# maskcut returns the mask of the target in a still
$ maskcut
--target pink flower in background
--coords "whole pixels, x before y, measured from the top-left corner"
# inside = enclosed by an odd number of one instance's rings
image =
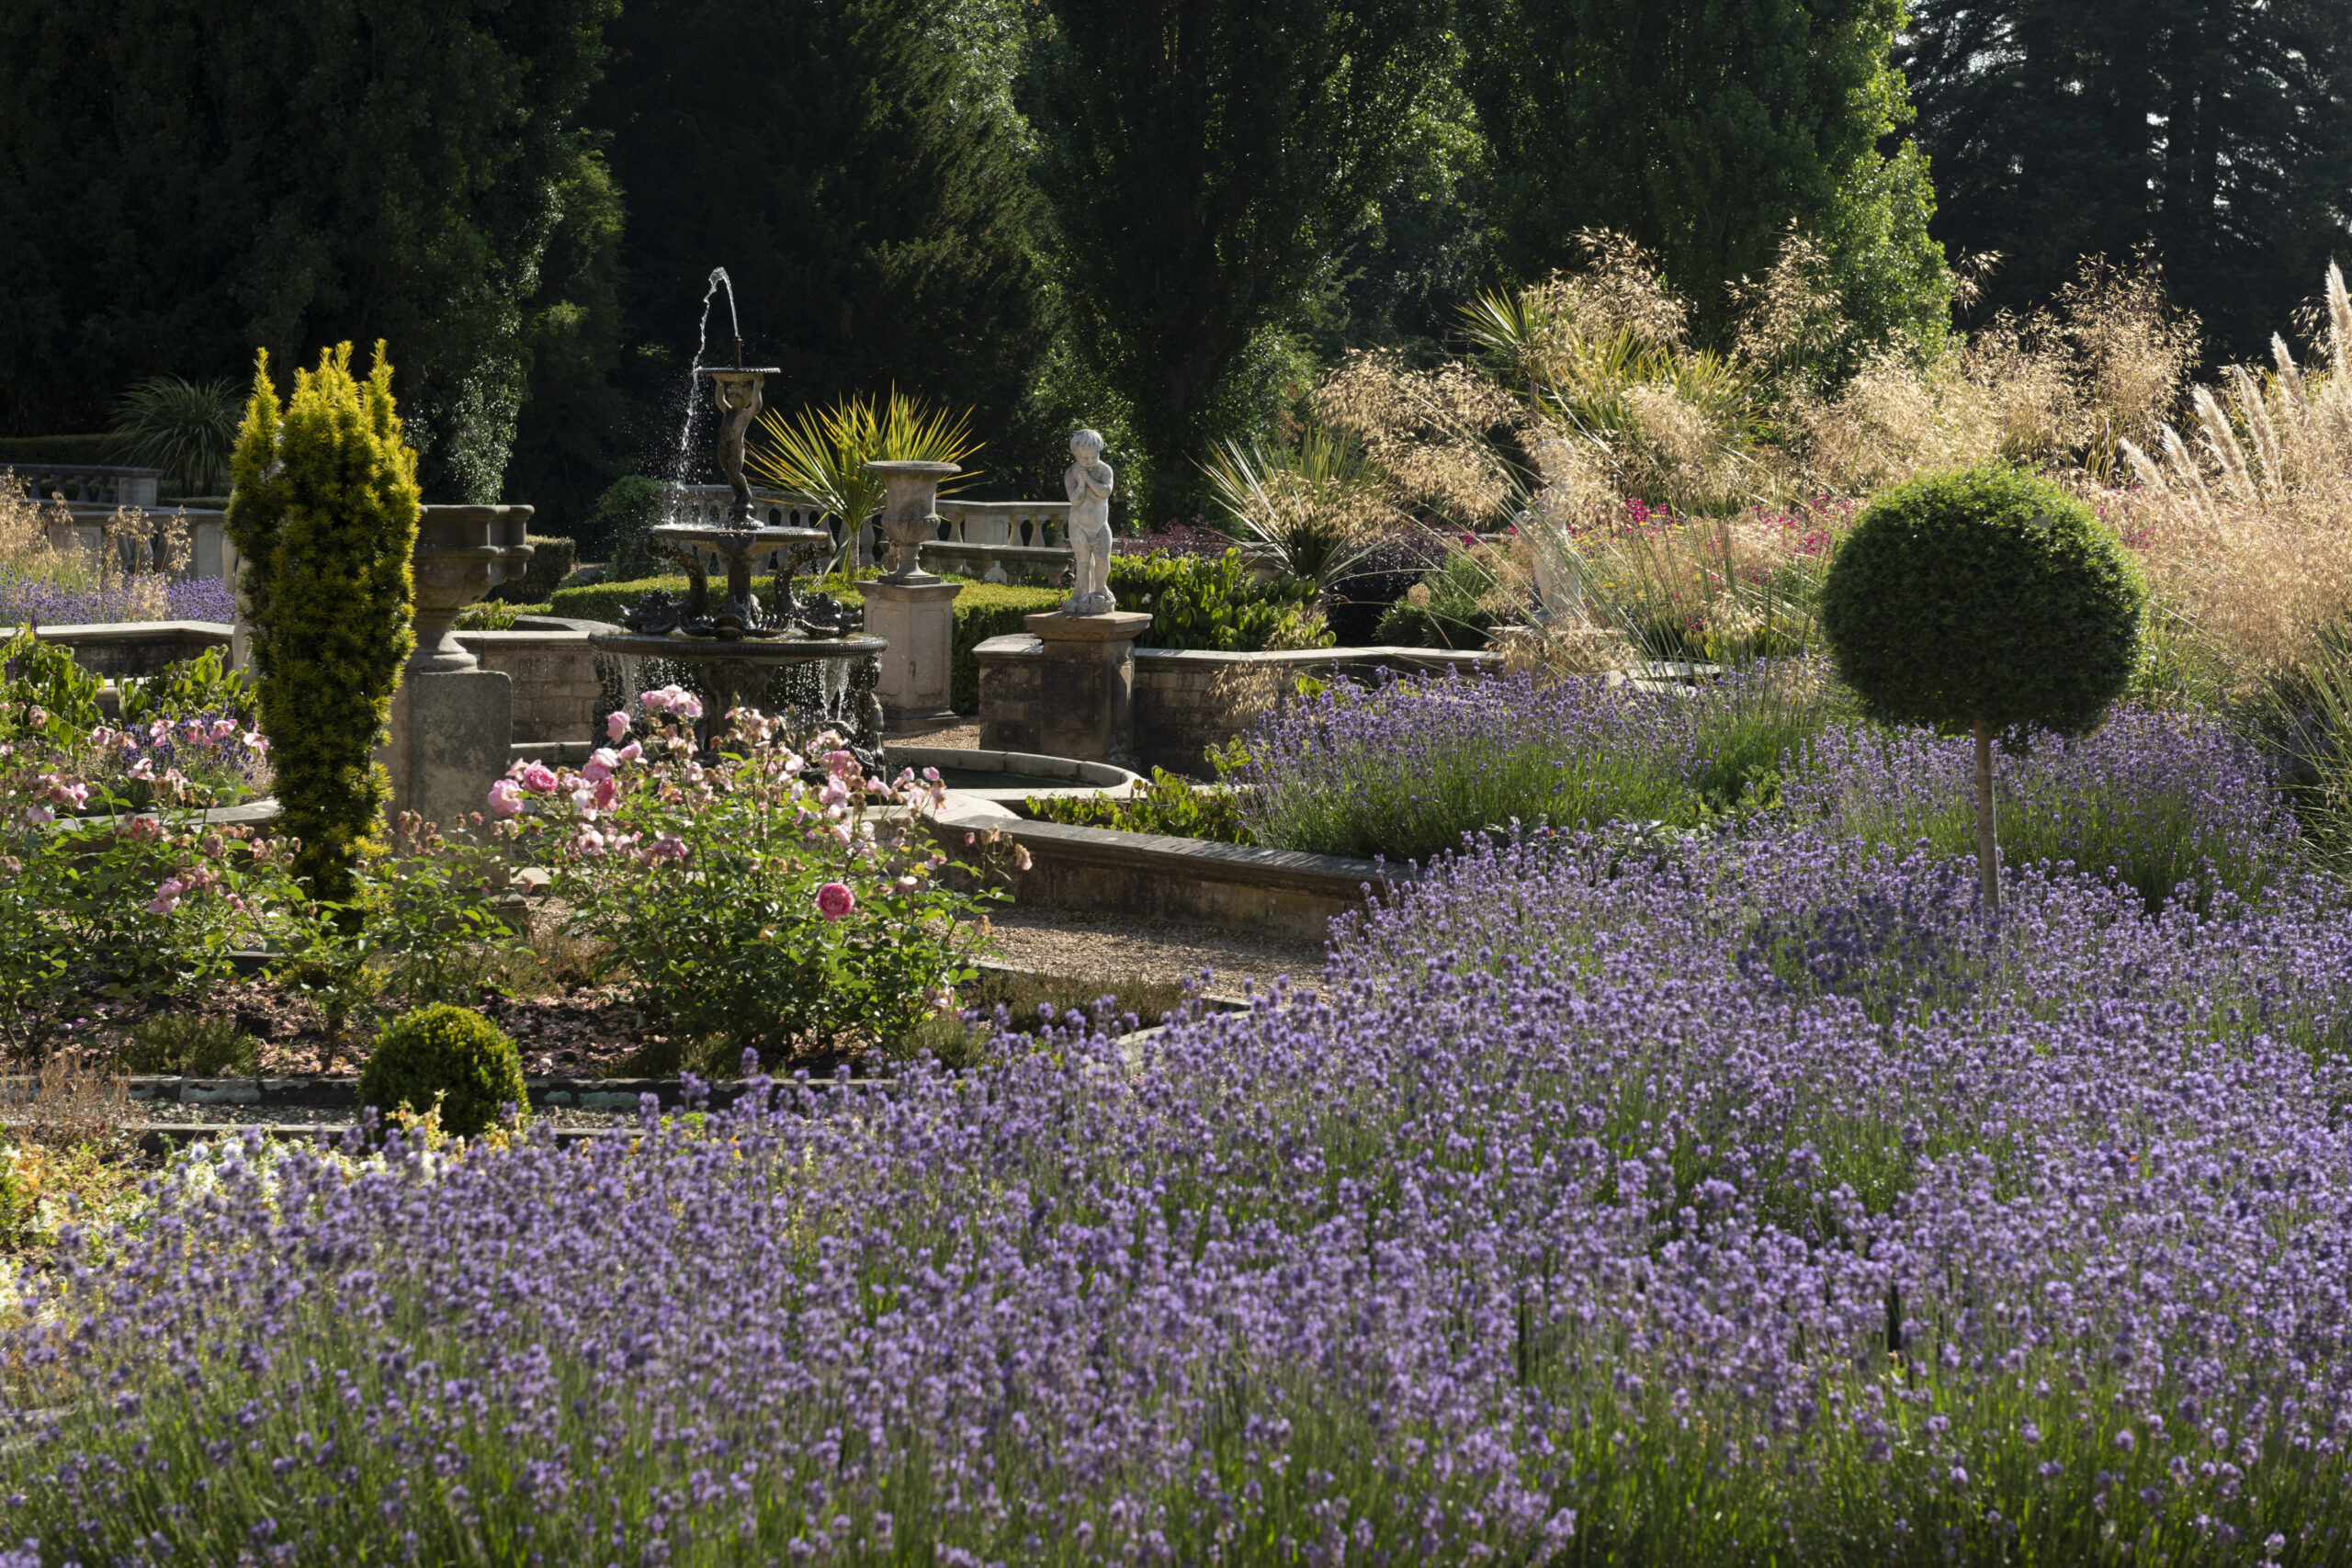
[[[164,829],[160,819],[151,816],[140,816],[130,819],[128,829],[130,836],[136,841],[148,841],[159,839],[163,836]]]
[[[182,895],[187,886],[176,877],[166,880],[158,886],[155,897],[145,906],[150,913],[167,914],[176,908]]]
[[[829,921],[837,921],[848,916],[855,908],[855,896],[845,884],[836,881],[824,884],[817,890],[816,902],[820,913]]]
[[[510,818],[520,812],[523,802],[521,791],[513,780],[502,779],[492,784],[488,794],[488,805],[492,815],[501,818]]]
[[[660,689],[640,693],[640,705],[649,713],[667,713],[689,721],[700,718],[704,711],[698,699],[684,688],[673,683]]]
[[[616,710],[607,715],[606,725],[608,739],[616,743],[629,730],[630,721],[626,712]]]
[[[616,781],[608,776],[595,782],[592,805],[598,809],[609,809],[618,798],[619,790]]]
[[[638,761],[643,755],[643,749],[640,743],[635,740],[631,741],[614,754],[616,763]]]
[[[559,781],[555,773],[541,762],[532,761],[526,766],[520,775],[520,783],[525,789],[540,794],[548,793],[556,788]]]
[[[608,749],[597,749],[582,771],[582,776],[592,783],[608,779],[619,761],[618,754]]]

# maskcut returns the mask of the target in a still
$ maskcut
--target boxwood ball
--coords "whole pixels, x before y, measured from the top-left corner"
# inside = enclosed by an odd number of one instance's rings
[[[1997,729],[2028,723],[2066,735],[2090,729],[2128,683],[2137,661],[2145,590],[2133,563],[2082,502],[2045,478],[1998,464],[1921,476],[1884,492],[1866,509],[1833,559],[1824,584],[1819,615],[1839,674],[1878,719],[1958,733],[1984,721]]]
[[[361,1103],[387,1112],[403,1108],[420,1114],[431,1109],[438,1097],[444,1131],[471,1138],[495,1126],[505,1104],[527,1113],[527,1091],[517,1045],[490,1020],[463,1008],[438,1003],[403,1013],[383,1028],[361,1073],[358,1087]]]

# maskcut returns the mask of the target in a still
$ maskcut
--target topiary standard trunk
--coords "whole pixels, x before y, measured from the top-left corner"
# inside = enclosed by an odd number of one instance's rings
[[[275,789],[286,829],[301,840],[293,868],[321,902],[346,903],[356,889],[355,867],[380,827],[390,780],[371,755],[381,737],[401,668],[413,647],[412,558],[420,510],[415,452],[403,444],[382,344],[365,383],[353,378],[348,343],[322,354],[317,371],[298,372],[292,402],[281,410],[263,353],[232,464],[233,491],[224,526],[245,562],[240,584],[251,625],[262,727],[270,741]]]

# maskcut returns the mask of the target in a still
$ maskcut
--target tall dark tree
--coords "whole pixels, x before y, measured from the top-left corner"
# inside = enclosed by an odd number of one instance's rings
[[[2152,243],[2175,298],[2201,317],[2216,357],[2253,357],[2318,284],[2330,257],[2352,258],[2352,8],[2342,0],[1920,0],[1903,54],[1942,199],[1936,231],[1957,247],[2005,252],[1984,308],[2036,302],[2069,279],[2085,254],[2121,256]]]
[[[1108,7],[1086,0],[1046,0],[1052,23],[1033,47],[1028,106],[1044,148],[1040,180],[1054,204],[1068,305],[1111,381],[1128,400],[1138,440],[1163,489],[1183,487],[1229,378],[1263,332],[1289,317],[1365,225],[1374,201],[1392,185],[1411,147],[1398,129],[1413,116],[1449,55],[1447,0],[1134,0]]]
[[[1950,302],[1950,275],[1927,230],[1933,202],[1925,160],[1897,135],[1910,118],[1902,80],[1888,64],[1902,0],[1464,0],[1470,90],[1493,149],[1502,260],[1525,280],[1575,262],[1578,231],[1601,228],[1629,234],[1658,256],[1668,282],[1693,302],[1702,333],[1718,334],[1734,313],[1733,280],[1764,275],[1792,220],[1826,250],[1847,313],[1866,340],[1899,328],[1925,336],[1939,333]]]
[[[259,346],[297,364],[322,343],[384,340],[403,375],[402,410],[435,499],[496,498],[526,377],[526,307],[539,289],[539,262],[560,219],[558,190],[592,157],[576,118],[602,55],[601,29],[613,0],[14,0],[0,10],[0,422],[31,434],[96,424],[125,385],[148,375],[237,376]]]
[[[616,61],[592,107],[629,209],[623,283],[625,383],[646,421],[648,443],[672,441],[708,274],[718,265],[729,273],[748,353],[784,370],[766,390],[772,406],[899,388],[976,409],[975,430],[998,435],[1027,393],[1048,333],[1045,290],[1030,232],[1035,204],[1009,113],[967,73],[946,35],[948,0],[633,0],[613,30]],[[724,300],[714,305],[711,345],[731,354]]]

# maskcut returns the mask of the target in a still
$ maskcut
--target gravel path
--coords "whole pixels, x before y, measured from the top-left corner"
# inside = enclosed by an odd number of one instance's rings
[[[1025,911],[1016,908],[990,917],[993,939],[988,956],[1029,971],[1077,977],[1175,981],[1212,970],[1211,989],[1238,992],[1246,979],[1264,985],[1282,976],[1309,985],[1322,975],[1324,952],[1317,944],[1203,926],[1143,920],[1125,916],[1094,917],[1063,911]]]

